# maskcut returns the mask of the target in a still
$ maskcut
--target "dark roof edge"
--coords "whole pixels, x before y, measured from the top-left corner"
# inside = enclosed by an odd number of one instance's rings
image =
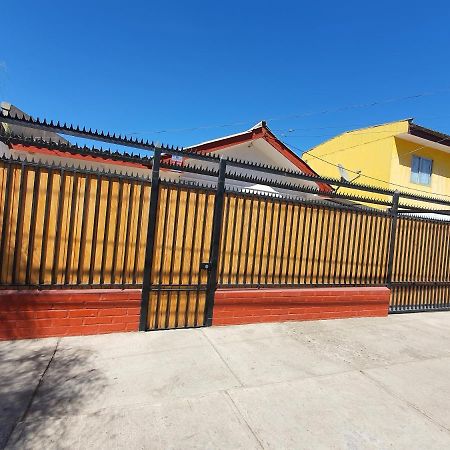
[[[409,134],[434,142],[438,143],[443,145],[450,146],[450,135],[433,130],[410,122],[409,127]]]

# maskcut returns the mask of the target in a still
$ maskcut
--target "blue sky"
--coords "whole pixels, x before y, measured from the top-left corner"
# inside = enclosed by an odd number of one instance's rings
[[[413,116],[418,123],[450,134],[450,61],[448,57],[450,40],[450,3],[433,1],[417,4],[411,1],[343,2],[326,1],[306,2],[292,1],[164,2],[142,1],[68,1],[62,2],[37,1],[6,2],[2,6],[2,45],[0,51],[0,99],[11,102],[33,115],[139,136],[177,145],[186,145],[244,130],[264,118],[282,139],[300,149],[306,149],[344,130]]]

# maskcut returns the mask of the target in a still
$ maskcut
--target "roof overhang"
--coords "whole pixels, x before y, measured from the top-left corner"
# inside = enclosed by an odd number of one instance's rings
[[[421,137],[408,133],[402,133],[395,136],[395,138],[401,139],[410,142],[414,143],[421,147],[426,148],[430,148],[445,152],[446,153],[450,153],[450,146]]]
[[[410,122],[409,127],[409,133],[414,136],[425,139],[429,141],[441,144],[450,147],[450,135],[433,130]]]
[[[245,144],[249,145],[254,142],[257,145],[268,144],[292,164],[292,169],[298,169],[302,172],[309,175],[317,175],[317,173],[304,161],[272,133],[263,120],[250,129],[244,132],[227,136],[218,139],[207,141],[187,148],[198,153],[211,153],[218,152],[225,149],[230,149]],[[322,182],[313,182],[317,184],[322,191],[330,192],[333,190],[331,186]]]

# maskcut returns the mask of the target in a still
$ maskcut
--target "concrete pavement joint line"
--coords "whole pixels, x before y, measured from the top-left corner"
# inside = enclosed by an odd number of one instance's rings
[[[356,373],[360,370],[356,368],[352,368],[351,370],[347,370],[322,374],[313,374],[309,373],[308,375],[276,381],[270,381],[270,382],[251,385],[245,385],[238,387],[231,388],[230,390],[253,389],[271,386],[275,386],[281,384],[292,383],[300,381],[309,380],[320,378],[329,377],[346,374]]]
[[[174,350],[170,349],[164,349],[160,350],[153,350],[146,352],[132,353],[128,354],[124,354],[112,357],[110,356],[101,356],[95,358],[99,362],[112,359],[121,359],[137,357],[141,357],[147,355],[159,354],[166,353]],[[190,346],[175,348],[176,351],[180,350],[180,351],[193,348],[201,348],[203,345],[194,345]],[[59,352],[66,350],[71,349],[77,350],[74,348],[67,347]]]
[[[249,389],[281,384],[286,383],[290,383],[298,381],[309,380],[319,378],[331,377],[331,376],[355,373],[359,373],[363,370],[383,369],[387,367],[392,367],[425,361],[428,361],[440,359],[447,359],[448,355],[443,357],[432,357],[421,360],[406,361],[406,362],[391,363],[383,365],[372,366],[367,368],[361,369],[356,365],[352,363],[349,363],[349,369],[345,370],[327,373],[315,374],[308,372],[306,376],[301,376],[282,380],[278,381],[270,381],[265,383],[261,383],[252,385],[245,385],[243,384],[240,386],[232,388],[233,390],[244,389]],[[225,389],[223,392],[227,392]],[[216,391],[210,391],[213,392],[218,392]]]
[[[404,403],[413,409],[419,414],[423,416],[431,422],[444,430],[448,433],[450,433],[450,429],[446,426],[442,424],[428,414],[413,403],[407,400],[385,385],[381,382],[371,377],[368,373],[364,372],[364,370],[360,370],[360,373],[363,375],[378,387],[382,389],[394,398]]]
[[[127,403],[103,407],[97,410],[93,410],[82,413],[71,414],[67,416],[55,415],[48,415],[44,418],[35,418],[27,421],[27,423],[44,422],[49,419],[60,419],[61,417],[80,418],[85,418],[108,415],[111,410],[115,410],[120,408],[121,411],[132,411],[148,407],[159,407],[165,405],[169,399],[169,401],[174,400],[170,397],[166,397],[154,402]],[[206,397],[213,394],[223,394],[227,393],[226,389],[218,389],[220,390],[215,390],[204,392],[198,395],[193,395],[176,397],[174,401],[185,401],[189,402],[197,399]],[[235,387],[232,389],[242,389],[239,387]]]
[[[236,374],[230,367],[226,361],[220,353],[204,331],[203,328],[201,331],[203,335],[211,346],[215,352],[225,365],[236,380],[239,383],[240,387],[244,387],[244,385],[237,375]]]
[[[224,392],[231,402],[234,411],[238,419],[240,419],[244,422],[248,429],[255,439],[261,448],[265,448],[264,447],[262,443],[256,433],[251,427],[249,423],[247,421],[237,405],[234,400],[231,396],[229,392],[226,389]]]
[[[90,410],[84,413],[71,414],[66,417],[79,417],[77,418],[96,416],[109,414],[109,410],[117,408],[121,408],[123,410],[134,410],[146,407],[155,407],[162,406],[174,398],[168,396],[157,400],[158,401],[149,401],[137,403],[128,403],[118,404]],[[213,390],[187,396],[183,396],[175,397],[175,400],[182,401],[189,401],[208,396],[208,395],[220,393],[225,393],[227,389],[219,389],[217,390]],[[57,419],[61,418],[61,415],[48,415],[44,418],[37,418],[26,421],[27,423],[36,422],[41,422],[47,420],[48,418]],[[233,389],[241,389],[240,385],[232,388]],[[243,386],[241,387],[245,389],[247,387]]]
[[[54,358],[60,342],[61,338],[58,338],[53,352],[46,367],[41,375],[39,380],[34,390],[26,407],[24,412],[20,418],[14,425],[9,433],[5,442],[5,448],[8,448],[9,442],[19,423],[23,423],[26,419],[28,415],[29,411],[34,400],[48,370]]]
[[[377,366],[361,369],[351,363],[350,364],[349,370],[345,370],[334,372],[318,374],[312,374],[310,371],[307,376],[303,376],[277,381],[273,381],[252,385],[245,385],[238,387],[231,388],[231,390],[251,389],[263,387],[279,385],[279,384],[292,383],[299,381],[309,380],[330,377],[338,375],[350,374],[355,373],[363,373],[363,370],[367,370],[384,369],[388,367],[392,367],[409,364],[413,363],[422,362],[422,360],[413,360],[413,361],[393,363],[386,365]],[[442,359],[448,359],[447,355],[444,357],[439,357],[427,358],[423,361],[428,361]],[[222,392],[228,392],[226,389]]]

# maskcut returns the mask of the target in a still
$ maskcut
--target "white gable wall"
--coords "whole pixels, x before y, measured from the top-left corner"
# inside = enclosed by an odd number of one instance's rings
[[[299,171],[299,169],[264,139],[258,139],[249,142],[240,144],[213,152],[216,155],[222,155],[227,158],[234,158],[239,160],[253,162],[265,165],[273,166],[285,169]],[[296,185],[310,187],[314,189],[318,188],[317,184],[313,182],[305,181],[294,178],[281,175],[266,174],[256,170],[250,170],[234,167],[230,170],[240,174],[286,182]],[[213,178],[192,173],[177,173],[171,172],[163,175],[164,177],[172,179],[179,179],[185,181],[193,181],[207,183],[213,183],[217,180]],[[247,183],[233,180],[229,180],[226,185],[242,188],[249,188],[257,184],[265,186],[256,190],[271,191],[264,183],[255,182]],[[200,161],[187,158],[186,162],[192,165],[213,169],[217,168],[217,164]],[[293,195],[294,192],[278,188],[273,188],[276,192]],[[308,194],[298,193],[303,197]]]

